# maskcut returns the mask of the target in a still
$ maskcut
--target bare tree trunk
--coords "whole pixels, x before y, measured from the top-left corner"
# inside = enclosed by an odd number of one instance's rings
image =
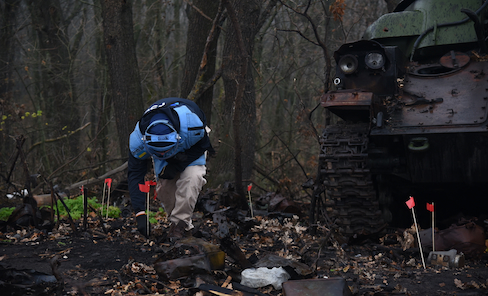
[[[102,164],[100,169],[103,173],[106,169],[106,162],[111,141],[109,135],[109,124],[112,110],[111,99],[111,93],[108,92],[108,74],[106,70],[106,66],[107,62],[104,47],[102,20],[102,14],[100,0],[97,0],[94,9],[95,29],[97,33],[94,36],[94,44],[95,56],[100,58],[95,65],[93,80],[93,84],[94,94],[90,101],[90,106],[93,111],[91,113],[91,138],[97,137],[99,139],[94,143],[97,153],[97,161]]]
[[[244,91],[247,85],[246,81],[248,58],[247,50],[246,50],[243,38],[241,27],[235,11],[231,4],[228,0],[224,0],[223,2],[229,15],[236,41],[237,48],[235,49],[236,63],[235,68],[232,69],[232,74],[235,80],[232,89],[235,93],[233,99],[234,109],[233,120],[234,144],[235,186],[236,191],[241,197],[245,197],[242,182],[242,163],[241,154],[242,150],[241,141],[241,128],[240,112],[243,99]],[[243,207],[246,205],[245,198],[241,199]],[[226,92],[226,99],[227,97],[227,90]]]
[[[218,37],[218,33],[213,36],[208,52],[204,52],[206,43],[212,26],[212,20],[216,17],[219,7],[219,1],[195,0],[188,10],[189,25],[187,33],[187,40],[185,62],[183,73],[180,96],[186,98],[190,93],[197,77],[198,70],[202,66],[206,67],[202,79],[204,81],[211,79],[215,72],[216,54]],[[196,98],[196,102],[206,115],[208,125],[210,126],[211,122],[211,117],[213,93],[213,86],[200,96]],[[202,58],[202,53],[207,55],[204,61],[205,65],[200,65]]]
[[[79,16],[81,12],[81,3],[76,3],[72,9],[72,13],[68,16],[68,8],[64,12],[59,0],[49,0],[41,1],[27,0],[30,11],[33,26],[36,31],[39,47],[39,54],[38,81],[36,82],[39,87],[33,101],[33,105],[43,111],[47,119],[47,123],[40,134],[48,138],[69,134],[80,126],[80,120],[73,74],[73,67],[79,44],[83,31],[75,32],[77,42],[70,42],[68,34],[68,28],[74,16]],[[78,135],[68,137],[69,149],[62,145],[47,148],[43,147],[45,152],[49,151],[49,155],[43,155],[44,164],[47,170],[51,171],[52,166],[63,162],[67,159],[59,157],[62,155],[68,158],[78,154],[80,140]]]
[[[164,52],[166,48],[165,45],[170,34],[168,31],[174,31],[168,29],[164,22],[166,17],[165,15],[167,7],[171,5],[158,0],[150,0],[146,2],[146,6],[150,8],[145,13],[139,12],[145,18],[144,23],[144,27],[138,35],[136,48],[139,64],[141,60],[146,61],[155,60],[149,64],[154,65],[146,70],[142,63],[141,65],[141,77],[144,77],[144,71],[155,71],[155,82],[155,86],[148,95],[149,97],[154,98],[153,101],[168,96],[168,90],[170,87],[167,77]],[[139,10],[144,11],[144,8],[134,7],[134,13]],[[147,41],[151,39],[151,43]],[[144,91],[144,84],[142,87]]]
[[[228,147],[234,146],[234,151],[228,150],[224,153],[223,157],[228,157],[228,155],[234,155],[231,159],[237,159],[234,165],[235,170],[236,188],[242,188],[242,180],[248,180],[251,178],[254,161],[254,157],[256,138],[256,108],[254,82],[252,72],[252,55],[254,44],[254,39],[265,20],[269,15],[270,9],[275,6],[276,1],[272,1],[264,2],[255,0],[253,1],[235,1],[229,1],[236,13],[240,28],[242,29],[242,37],[247,55],[246,61],[248,64],[245,79],[240,80],[240,73],[242,65],[240,58],[235,58],[242,56],[241,49],[239,45],[238,33],[234,25],[229,25],[226,32],[226,41],[224,45],[223,62],[224,67],[223,76],[225,93],[224,104],[224,109],[227,110],[224,121],[228,123],[232,122],[231,118],[237,119],[232,123],[238,125],[238,128],[234,127],[234,143],[228,142]],[[238,89],[245,82],[245,88],[241,102],[239,102]],[[233,164],[227,163],[219,156],[224,168]],[[242,164],[242,168],[235,165],[240,163]],[[236,118],[234,112],[240,112]],[[242,178],[238,178],[237,174],[242,174]],[[231,134],[230,130],[224,134]],[[223,144],[221,148],[226,149]],[[242,155],[239,154],[242,148]],[[238,146],[243,143],[242,147]],[[267,5],[263,10],[266,3]]]
[[[133,30],[132,9],[132,2],[121,0],[101,0],[104,34],[104,40],[112,91],[113,103],[114,111],[119,140],[118,138],[120,153],[125,158],[128,154],[128,138],[136,123],[143,112],[144,105],[140,83],[140,78],[136,56]]]
[[[12,91],[14,82],[13,78],[14,72],[14,59],[16,50],[14,50],[14,34],[15,22],[18,0],[6,0],[4,5],[0,5],[0,114],[5,115],[9,114],[10,105],[13,97]],[[7,157],[14,151],[14,147],[12,139],[8,139],[8,135],[10,131],[10,125],[7,120],[1,129],[4,131],[3,136],[0,140],[1,144],[0,149],[0,155],[4,155]]]
[[[175,96],[177,95],[180,83],[181,71],[181,61],[180,61],[182,53],[183,48],[181,38],[181,33],[180,12],[182,5],[181,0],[173,0],[174,16],[173,20],[174,24],[174,31],[173,33],[174,41],[171,47],[171,51],[173,52],[173,62],[172,68],[173,74],[171,77],[171,82],[170,95]]]

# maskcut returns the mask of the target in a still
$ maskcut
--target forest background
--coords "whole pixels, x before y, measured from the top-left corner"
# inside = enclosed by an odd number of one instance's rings
[[[236,188],[242,194],[242,187],[251,182],[264,191],[282,191],[291,197],[300,196],[303,190],[301,185],[316,176],[319,146],[318,137],[328,115],[318,106],[321,95],[329,90],[334,74],[333,52],[342,44],[360,39],[365,28],[381,15],[393,10],[396,1],[380,0],[312,0],[308,1],[248,0],[171,0],[5,0],[0,2],[0,190],[3,195],[33,185],[38,192],[49,192],[48,182],[65,188],[82,180],[99,177],[127,162],[128,137],[144,110],[156,100],[166,97],[180,97],[195,100],[205,112],[211,130],[210,137],[217,154],[209,160],[207,180],[210,188],[237,179]],[[38,179],[40,185],[25,183],[27,171]]]

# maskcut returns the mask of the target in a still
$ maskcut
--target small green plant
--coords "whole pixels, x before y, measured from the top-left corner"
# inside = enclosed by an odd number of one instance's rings
[[[121,217],[120,216],[121,212],[120,208],[113,206],[109,206],[108,211],[108,217],[115,218]],[[102,211],[102,217],[106,217],[107,213],[107,210],[105,206],[104,205],[104,209]]]
[[[157,224],[158,222],[158,218],[159,218],[164,215],[164,209],[162,208],[158,208],[160,209],[156,212],[149,211],[149,222],[152,224]]]
[[[10,216],[15,209],[15,207],[5,207],[0,209],[0,220],[5,221],[7,221]]]
[[[75,220],[80,219],[83,215],[84,211],[83,210],[84,205],[83,196],[81,195],[77,197],[72,199],[63,199],[64,202],[69,209],[71,217]],[[58,200],[57,205],[57,209],[55,207],[55,213],[57,217],[57,210],[59,208],[59,213],[62,218],[67,218],[67,213],[66,209],[62,203],[62,202]],[[116,207],[110,206],[108,210],[108,216],[112,218],[116,218],[120,217],[120,209]],[[87,198],[88,205],[97,210],[101,209],[101,204],[97,203],[96,198],[97,197]],[[106,209],[102,212],[103,217],[105,217],[106,213]],[[90,208],[87,212],[91,212]]]

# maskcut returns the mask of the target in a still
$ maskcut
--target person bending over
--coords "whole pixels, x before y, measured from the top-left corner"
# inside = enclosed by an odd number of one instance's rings
[[[145,184],[144,179],[148,169],[148,162],[152,160],[157,183],[156,188],[156,195],[162,204],[171,224],[168,233],[168,238],[174,240],[184,237],[193,227],[191,218],[200,192],[206,181],[204,177],[206,173],[206,152],[215,153],[209,139],[205,115],[195,102],[180,98],[166,98],[157,101],[146,110],[131,134],[129,140],[128,183],[132,206],[135,213],[138,231],[147,238],[150,234],[146,212],[146,194],[140,191],[139,184]]]

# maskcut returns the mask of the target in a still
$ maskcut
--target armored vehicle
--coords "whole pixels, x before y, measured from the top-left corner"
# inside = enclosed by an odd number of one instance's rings
[[[331,122],[327,122],[320,139],[321,144],[318,173],[316,183],[322,205],[318,205],[345,235],[376,232],[386,225],[406,219],[410,226],[412,217],[405,203],[411,195],[415,197],[419,215],[428,214],[424,202],[435,202],[437,209],[469,204],[468,199],[477,197],[468,190],[475,188],[488,189],[488,59],[486,46],[488,1],[476,0],[406,0],[401,2],[392,13],[385,14],[368,27],[360,41],[342,45],[334,54],[336,64],[335,89],[321,96],[321,105],[333,114]],[[477,201],[488,199],[488,193]],[[470,203],[470,207],[480,207],[475,203]]]

